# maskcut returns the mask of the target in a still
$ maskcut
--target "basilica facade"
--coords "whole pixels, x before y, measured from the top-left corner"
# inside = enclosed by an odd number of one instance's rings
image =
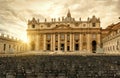
[[[37,19],[33,18],[33,19],[28,21],[27,36],[28,34],[29,44],[30,44],[29,49],[35,51],[55,51],[70,52],[74,51],[79,52],[96,52],[97,45],[101,47],[101,38],[102,31],[101,33],[102,28],[100,26],[100,19],[93,16],[92,18],[88,18],[86,21],[82,21],[80,17],[78,22],[71,16],[71,14],[69,10],[66,16],[67,17],[58,18],[58,20],[57,20],[54,18],[51,19],[51,21],[47,21],[47,19],[46,18],[44,22],[40,22],[39,19]]]

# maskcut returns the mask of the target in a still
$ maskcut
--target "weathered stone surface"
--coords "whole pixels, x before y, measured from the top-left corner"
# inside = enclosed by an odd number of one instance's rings
[[[120,60],[119,62],[120,56],[116,55],[117,56],[103,55],[104,56],[98,55],[90,55],[86,56],[78,55],[53,55],[55,56],[49,55],[26,55],[28,56],[4,57],[0,57],[0,76],[2,76],[2,78],[6,77],[7,78],[96,78],[100,77],[102,78],[106,77],[119,78],[120,74]]]

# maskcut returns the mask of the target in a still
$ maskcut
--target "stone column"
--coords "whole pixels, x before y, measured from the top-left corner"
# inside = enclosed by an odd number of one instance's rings
[[[101,39],[100,34],[97,34],[97,42],[96,40],[97,44],[96,46],[100,46],[101,44]]]
[[[60,51],[60,34],[58,34],[58,51]]]
[[[43,42],[44,47],[43,49],[45,52],[46,48],[46,34],[44,34],[44,44]]]
[[[87,34],[87,38],[86,36],[87,40],[87,50],[89,53],[91,49],[90,46],[91,46],[90,43],[90,34]]]
[[[7,53],[11,52],[10,51],[9,46],[9,44],[14,44],[12,43],[8,43],[7,46]],[[13,48],[12,45],[11,47]]]
[[[55,34],[53,34],[53,51],[55,51]]]
[[[70,32],[70,51],[72,51],[72,34]]]
[[[74,36],[74,32],[73,34],[73,38],[72,36],[73,40],[73,43],[72,48],[73,46],[73,51],[75,51],[75,43]]]
[[[39,41],[39,35],[37,33],[36,38],[36,44],[35,42],[36,46],[35,44],[35,50],[37,50],[38,52],[39,48],[39,43],[40,39]]]
[[[67,51],[67,34],[65,34],[65,51]]]
[[[82,51],[82,34],[79,34],[79,51]]]
[[[38,33],[38,50],[40,50],[40,35]]]
[[[53,51],[53,34],[51,34],[51,43],[50,41],[51,45],[51,51]]]

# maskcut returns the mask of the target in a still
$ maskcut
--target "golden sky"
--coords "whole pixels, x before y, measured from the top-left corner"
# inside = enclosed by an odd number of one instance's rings
[[[0,32],[3,32],[12,35],[17,36],[15,37],[25,38],[26,34],[27,22],[28,19],[32,19],[32,17],[39,18],[41,22],[42,21],[46,18],[50,20],[50,18],[56,18],[64,16],[65,16],[69,8],[70,10],[73,18],[74,17],[77,21],[81,16],[82,20],[87,20],[88,17],[92,17],[94,14],[97,17],[99,17],[101,21],[101,27],[105,28],[106,27],[111,24],[120,21],[120,19],[117,18],[120,17],[120,0],[0,0]]]

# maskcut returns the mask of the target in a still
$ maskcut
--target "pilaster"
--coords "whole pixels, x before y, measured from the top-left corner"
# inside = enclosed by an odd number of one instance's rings
[[[65,51],[67,51],[67,34],[65,34]]]
[[[45,52],[46,48],[46,34],[44,34],[44,45],[43,43],[44,47],[43,49]]]

